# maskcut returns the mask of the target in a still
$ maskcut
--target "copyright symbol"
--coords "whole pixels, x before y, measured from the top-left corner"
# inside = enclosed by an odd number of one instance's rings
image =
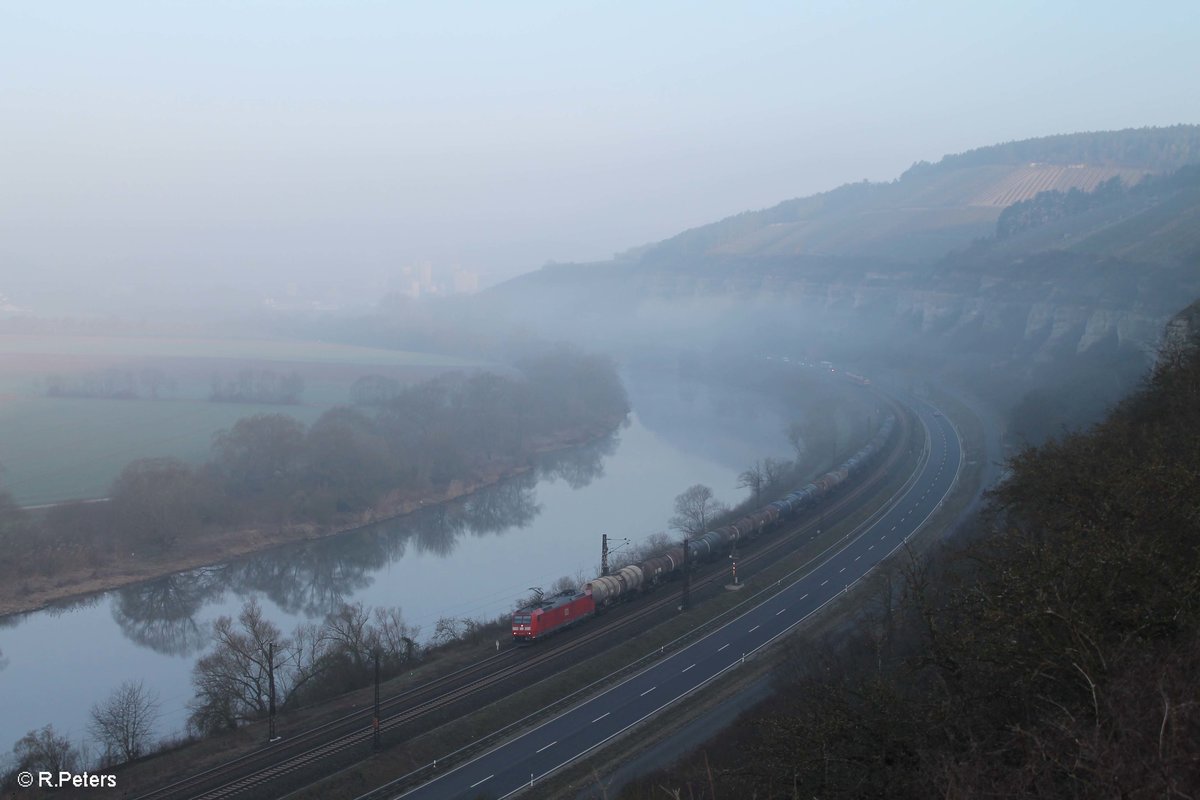
[[[18,774],[17,779],[18,785],[23,788],[28,788],[33,784],[34,778],[32,774],[26,770]]]

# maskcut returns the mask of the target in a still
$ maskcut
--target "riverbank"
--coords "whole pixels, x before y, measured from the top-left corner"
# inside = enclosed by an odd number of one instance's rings
[[[422,509],[453,501],[534,469],[536,465],[531,460],[518,463],[493,461],[435,491],[416,493],[390,492],[368,511],[343,517],[331,524],[297,523],[273,527],[261,526],[209,533],[198,539],[180,543],[172,552],[151,556],[114,557],[103,564],[68,570],[46,577],[28,569],[22,579],[0,583],[0,617],[34,611],[56,604],[158,578],[251,555],[278,547],[346,534],[377,523],[401,517]],[[603,424],[534,441],[530,457],[542,456],[593,442],[611,434],[622,425],[627,416]]]

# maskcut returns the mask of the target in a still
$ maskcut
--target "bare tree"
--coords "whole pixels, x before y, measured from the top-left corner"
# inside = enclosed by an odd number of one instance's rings
[[[781,459],[767,458],[762,462],[762,469],[764,480],[764,489],[770,490],[779,484],[793,467],[793,462]]]
[[[573,593],[576,592],[581,584],[577,579],[571,576],[562,576],[551,585],[550,594],[561,594],[569,592]]]
[[[762,491],[766,482],[765,474],[761,462],[756,461],[754,465],[740,474],[738,480],[737,487],[749,489],[753,491],[756,505],[760,503]]]
[[[411,627],[403,621],[400,608],[396,607],[388,608],[379,607],[374,609],[375,622],[374,627],[381,654],[385,659],[399,663],[408,663],[419,658],[420,650],[417,643],[420,633],[419,627]]]
[[[794,421],[786,428],[786,435],[796,454],[797,461],[801,461],[804,457],[809,449],[805,440],[805,429],[803,424],[798,421]]]
[[[324,633],[328,640],[331,653],[346,659],[355,670],[363,670],[369,665],[377,644],[377,636],[370,623],[370,610],[360,602],[352,604],[342,604],[338,609],[327,616],[324,625]]]
[[[51,724],[39,729],[30,731],[15,743],[13,751],[17,761],[16,770],[33,772],[48,771],[56,774],[61,771],[76,772],[79,765],[79,755],[66,736],[58,735]]]
[[[102,703],[91,706],[89,730],[104,746],[106,763],[121,763],[130,761],[142,755],[151,738],[158,717],[159,701],[157,694],[144,686],[143,681],[125,681]]]
[[[443,645],[456,640],[461,637],[461,621],[452,617],[442,617],[437,620],[434,634],[431,640],[437,645]]]
[[[199,660],[193,669],[193,680],[197,693],[192,703],[191,726],[202,732],[231,729],[243,722],[264,716],[268,711],[270,699],[270,664],[268,654],[274,652],[274,670],[277,704],[286,706],[299,690],[319,675],[328,661],[322,629],[315,626],[298,626],[293,637],[284,637],[279,629],[264,616],[256,600],[252,598],[243,607],[236,622],[228,616],[220,617],[214,624],[215,649]]]
[[[464,617],[459,620],[460,632],[459,639],[472,644],[477,643],[481,638],[485,624],[484,622],[478,619]]]
[[[635,561],[642,561],[664,553],[678,544],[670,535],[663,531],[658,531],[647,536],[636,550]]]
[[[677,497],[675,501],[675,514],[670,521],[671,527],[691,538],[703,535],[707,530],[712,519],[724,510],[724,506],[714,499],[713,492],[709,487],[697,484],[691,487]]]

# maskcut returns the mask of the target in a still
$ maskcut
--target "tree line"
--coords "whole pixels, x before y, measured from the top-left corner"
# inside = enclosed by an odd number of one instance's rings
[[[214,402],[260,404],[293,405],[299,403],[305,386],[304,378],[296,371],[281,373],[266,369],[245,369],[229,379],[219,375],[212,376],[209,399]]]
[[[1007,165],[1021,165],[1033,162],[1065,164],[1114,165],[1138,167],[1157,172],[1169,171],[1197,161],[1200,156],[1200,125],[1176,125],[1163,127],[1067,134],[1003,143],[945,156],[935,164],[923,161],[915,163],[900,179],[941,174],[957,169],[1000,164]]]
[[[362,519],[389,496],[411,497],[529,463],[539,449],[614,425],[628,410],[628,401],[613,364],[603,357],[566,350],[558,350],[519,362],[510,374],[455,373],[403,388],[382,403],[331,408],[309,427],[285,414],[256,414],[214,434],[211,460],[198,466],[172,458],[137,459],[124,468],[110,488],[108,503],[65,503],[33,516],[20,509],[8,494],[0,491],[0,545],[8,555],[0,570],[10,580],[32,572],[50,575],[69,567],[98,566],[126,553],[168,553],[182,541],[241,526],[336,523],[340,519]]]
[[[871,612],[860,617],[857,634],[824,644],[794,643],[768,702],[674,768],[637,781],[621,797],[1003,797],[1192,796],[1200,783],[1200,493],[1200,352],[1168,353],[1143,388],[1091,431],[1066,435],[1021,453],[964,540],[922,560],[911,554],[902,570],[880,579]]]
[[[138,370],[113,368],[68,376],[53,374],[45,378],[44,391],[47,397],[117,399],[130,400],[143,398],[158,399],[163,392],[174,392],[177,388],[176,380],[157,367],[148,367]]]

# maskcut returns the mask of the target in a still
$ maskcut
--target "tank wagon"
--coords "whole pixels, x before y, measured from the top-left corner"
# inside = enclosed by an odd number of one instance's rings
[[[540,604],[518,610],[513,616],[513,638],[520,641],[533,641],[561,628],[587,618],[607,606],[652,587],[678,574],[685,564],[683,545],[640,563],[624,567],[613,574],[592,579],[579,594],[569,592],[549,599]],[[753,539],[779,522],[819,503],[861,472],[881,452],[893,433],[896,421],[894,415],[888,414],[871,440],[838,467],[788,495],[721,527],[688,541],[688,558],[691,562],[708,561],[731,551],[739,541]]]

